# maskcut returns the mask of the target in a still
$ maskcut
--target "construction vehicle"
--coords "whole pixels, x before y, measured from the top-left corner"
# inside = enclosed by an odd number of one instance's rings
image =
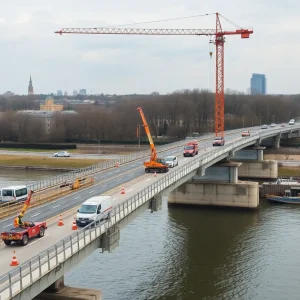
[[[152,172],[163,173],[167,172],[169,169],[168,165],[164,159],[160,158],[157,157],[157,154],[155,146],[150,133],[149,127],[148,125],[142,109],[141,107],[137,108],[138,112],[139,111],[143,124],[146,133],[150,144],[151,153],[150,156],[150,160],[144,162],[145,172],[148,173]]]
[[[22,222],[22,218],[23,218],[30,204],[31,198],[34,191],[30,191],[28,197],[24,203],[20,214],[15,218],[14,223],[14,227],[6,231],[1,233],[2,240],[4,241],[5,245],[9,245],[13,242],[18,242],[23,246],[27,245],[29,238],[36,237],[43,237],[45,232],[47,228],[46,222]]]

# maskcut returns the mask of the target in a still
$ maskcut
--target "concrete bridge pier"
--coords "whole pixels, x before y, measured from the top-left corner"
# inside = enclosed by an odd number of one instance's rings
[[[279,149],[280,147],[281,134],[280,132],[277,136],[276,134],[275,141],[275,146],[274,144],[275,148],[275,149]]]
[[[97,290],[92,289],[88,289],[78,288],[66,286],[64,284],[64,277],[62,276],[48,288],[43,292],[41,294],[34,298],[34,300],[70,300],[74,299],[79,300],[102,300],[101,292]]]
[[[238,181],[238,169],[241,163],[231,162],[226,163],[218,163],[206,169],[204,176],[196,175],[189,181],[176,188],[168,195],[168,204],[184,204],[193,205],[216,206],[222,206],[255,209],[259,206],[259,187],[257,182],[244,182]]]
[[[234,161],[238,162],[242,162],[238,170],[239,178],[256,179],[278,179],[278,166],[277,161],[273,160],[263,160],[263,151],[266,147],[251,147],[253,148],[248,148],[237,151],[234,154],[231,158]],[[280,142],[280,137],[279,140]]]

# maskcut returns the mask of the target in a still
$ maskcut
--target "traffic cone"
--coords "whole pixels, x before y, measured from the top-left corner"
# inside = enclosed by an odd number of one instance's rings
[[[10,266],[18,266],[19,264],[18,260],[17,262],[15,251],[13,251],[13,255],[12,262],[11,261]]]
[[[154,177],[158,176],[157,175],[155,171],[154,173]]]
[[[75,219],[75,217],[72,225],[72,230],[77,230],[78,229]]]
[[[121,194],[125,194],[125,188],[123,186],[122,189]]]
[[[116,165],[116,167],[119,167],[119,162],[117,162]]]
[[[60,220],[59,218],[58,226],[63,226],[64,224],[62,220],[62,216],[60,214]]]

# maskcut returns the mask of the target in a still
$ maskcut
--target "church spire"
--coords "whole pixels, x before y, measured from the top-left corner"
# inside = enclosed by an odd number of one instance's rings
[[[32,82],[31,73],[30,75],[30,79],[28,89],[28,95],[33,95],[34,93]]]

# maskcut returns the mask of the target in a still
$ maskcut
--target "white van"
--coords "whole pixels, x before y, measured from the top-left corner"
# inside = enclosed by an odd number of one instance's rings
[[[5,187],[1,189],[1,198],[0,196],[1,202],[5,202],[14,201],[21,202],[25,201],[28,197],[28,190],[26,186],[25,185],[21,186],[13,186]]]
[[[85,201],[78,210],[76,220],[76,224],[79,226],[85,226],[88,224],[97,220],[100,220],[108,218],[109,213],[111,212],[113,207],[112,202],[112,200],[110,196],[94,196]]]

